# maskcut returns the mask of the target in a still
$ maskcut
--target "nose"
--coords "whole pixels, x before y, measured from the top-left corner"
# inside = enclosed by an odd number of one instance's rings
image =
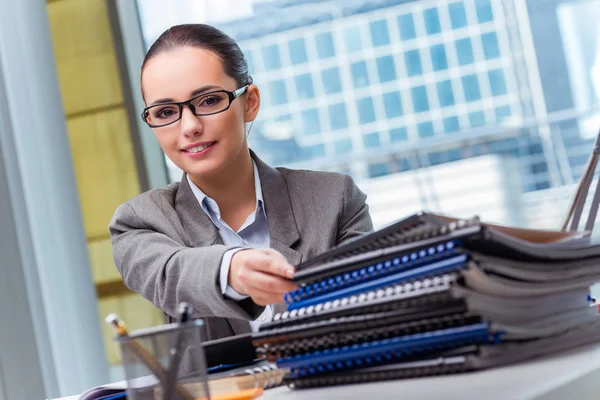
[[[190,107],[186,105],[182,107],[182,113],[180,123],[181,129],[181,133],[186,137],[200,136],[203,132],[203,125],[201,119],[192,113]]]

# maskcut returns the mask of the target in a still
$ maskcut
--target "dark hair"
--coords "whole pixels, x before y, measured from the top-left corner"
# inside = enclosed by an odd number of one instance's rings
[[[184,24],[174,26],[165,31],[152,45],[146,54],[141,68],[142,72],[147,63],[154,57],[161,53],[178,48],[189,46],[203,49],[211,51],[219,57],[223,65],[224,70],[227,75],[235,79],[239,87],[253,83],[252,77],[248,74],[248,66],[244,55],[237,43],[230,37],[220,30],[214,27],[203,24]]]

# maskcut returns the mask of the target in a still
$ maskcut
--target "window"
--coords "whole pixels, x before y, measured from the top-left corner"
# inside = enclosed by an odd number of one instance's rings
[[[243,50],[244,56],[246,60],[248,67],[249,73],[252,74],[256,72],[256,68],[254,64],[253,54],[252,51],[245,49],[247,50]]]
[[[503,70],[501,69],[497,69],[488,72],[488,77],[490,82],[491,92],[493,96],[498,96],[507,94],[507,90],[506,83]]]
[[[462,77],[462,81],[464,92],[465,100],[468,102],[476,101],[481,99],[481,95],[477,75],[470,75]]]
[[[418,49],[416,50],[408,51],[404,53],[407,73],[408,76],[422,75],[422,68],[420,54]]]
[[[344,103],[337,104],[331,105],[328,108],[330,122],[330,126],[332,130],[343,129],[348,127],[348,122],[346,110],[346,107]]]
[[[391,129],[389,133],[391,142],[403,142],[408,140],[407,129],[404,127],[399,127],[401,128],[397,128]]]
[[[379,162],[381,163],[369,163],[368,168],[368,176],[371,178],[382,176],[386,175],[390,173],[390,169],[389,164],[384,162]]]
[[[454,116],[452,117],[444,118],[443,120],[444,132],[446,133],[450,133],[459,132],[460,129],[458,117]]]
[[[506,118],[511,116],[511,108],[508,104],[504,106],[498,107],[495,110],[495,114],[497,121],[501,121]]]
[[[315,97],[313,81],[310,73],[299,75],[295,77],[295,82],[298,99],[310,99]]]
[[[306,147],[301,149],[302,157],[304,159],[312,160],[313,159],[321,158],[325,157],[325,146],[322,144],[316,144],[318,145],[314,145]]]
[[[338,67],[334,67],[322,71],[322,77],[324,88],[326,94],[338,93],[342,90],[340,78],[340,73]]]
[[[334,150],[336,155],[341,155],[346,154],[351,152],[353,147],[352,145],[352,141],[349,139],[342,139],[334,142]]]
[[[372,40],[373,46],[377,47],[378,46],[385,45],[390,43],[390,39],[388,29],[387,20],[377,20],[379,21],[374,21],[370,23],[370,29]]]
[[[468,25],[467,20],[464,3],[462,1],[457,3],[452,3],[447,7],[449,7],[449,11],[451,23],[453,29],[457,29],[465,27]]]
[[[420,138],[424,138],[434,136],[434,132],[433,123],[431,122],[424,122],[418,124],[417,127],[418,134]]]
[[[403,115],[403,111],[401,101],[401,97],[399,92],[392,92],[383,94],[384,107],[386,116],[389,119],[397,117]]]
[[[455,42],[457,53],[458,61],[461,66],[463,65],[472,64],[474,61],[474,57],[473,52],[472,43],[470,38],[466,38],[464,39],[460,39]]]
[[[321,132],[321,126],[318,113],[318,110],[314,109],[308,109],[310,110],[305,110],[301,112],[301,116],[303,128],[303,133],[307,135],[312,135],[317,134]]]
[[[413,17],[410,13],[405,15],[400,15],[397,19],[399,30],[401,40],[408,40],[416,38],[416,32]]]
[[[444,44],[439,44],[431,47],[430,49],[430,53],[432,61],[433,70],[436,71],[444,70],[448,69],[448,63],[445,49]]]
[[[362,124],[370,123],[375,121],[375,113],[373,101],[371,97],[368,97],[357,100],[357,106],[358,110],[359,122]]]
[[[335,51],[333,39],[332,35],[329,31],[324,33],[316,34],[315,38],[318,57],[321,59],[329,58],[335,55]]]
[[[472,128],[483,126],[486,124],[485,113],[482,111],[479,111],[475,112],[469,113],[469,122]]]
[[[380,133],[376,132],[375,133],[371,133],[363,135],[363,144],[365,148],[376,148],[381,147],[381,143],[379,134]]]
[[[493,15],[492,6],[489,0],[475,0],[475,4],[477,12],[477,18],[479,23],[483,23],[488,22],[493,20]]]
[[[500,56],[500,51],[497,36],[495,32],[491,32],[482,35],[481,38],[483,45],[484,52],[486,60],[497,58]]]
[[[276,80],[269,83],[269,91],[271,103],[273,105],[280,105],[284,104],[288,102],[288,98],[285,83],[285,81],[280,79],[281,80]]]
[[[304,38],[300,38],[289,41],[289,48],[291,61],[293,65],[296,65],[304,63],[308,61],[305,42]]]
[[[356,52],[362,50],[362,42],[359,28],[355,26],[351,27],[345,28],[343,33],[347,52],[350,53]]]
[[[272,45],[269,45],[262,48],[262,54],[264,62],[265,68],[268,70],[275,70],[281,68],[281,62],[279,50],[277,43]]]
[[[428,35],[437,34],[441,32],[441,27],[437,8],[431,8],[423,11],[423,15],[425,22],[425,28]]]
[[[396,80],[396,72],[394,60],[392,56],[384,56],[376,59],[376,61],[379,77],[380,82],[387,82]]]
[[[351,64],[351,74],[354,87],[357,88],[363,87],[368,85],[369,83],[367,68],[365,60]]]
[[[414,111],[418,113],[421,112],[429,111],[429,105],[427,93],[425,86],[418,86],[420,87],[415,87],[411,89],[412,100],[413,102]]]
[[[439,101],[441,107],[446,107],[451,106],[455,104],[455,100],[454,98],[452,84],[450,80],[445,81],[437,83],[437,89]]]

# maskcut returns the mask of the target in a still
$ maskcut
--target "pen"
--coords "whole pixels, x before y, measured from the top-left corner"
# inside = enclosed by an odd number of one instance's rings
[[[181,348],[184,341],[184,332],[176,332],[176,341],[169,358],[169,367],[166,378],[165,385],[165,400],[172,400],[173,396],[173,392],[177,379],[179,367],[182,357],[183,349]],[[179,304],[178,311],[178,322],[180,327],[188,321],[191,315],[191,308],[188,303],[183,302]]]
[[[144,347],[134,340],[131,340],[126,343],[130,348],[161,382],[164,388],[166,373],[160,364]],[[123,321],[121,321],[117,315],[113,313],[108,315],[105,320],[109,324],[113,325],[119,337],[128,337],[128,332],[126,326]],[[185,400],[193,400],[195,399],[181,384],[175,384],[176,393]]]

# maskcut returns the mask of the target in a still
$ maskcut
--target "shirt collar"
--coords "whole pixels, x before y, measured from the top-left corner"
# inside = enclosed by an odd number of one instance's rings
[[[186,178],[191,189],[194,195],[206,214],[212,219],[211,212],[217,214],[220,218],[220,212],[216,203],[199,189],[196,184],[193,183],[189,176],[186,173]],[[253,166],[255,187],[256,207],[257,212],[261,208],[264,214],[265,207],[262,192],[262,188],[256,163],[252,159]]]

